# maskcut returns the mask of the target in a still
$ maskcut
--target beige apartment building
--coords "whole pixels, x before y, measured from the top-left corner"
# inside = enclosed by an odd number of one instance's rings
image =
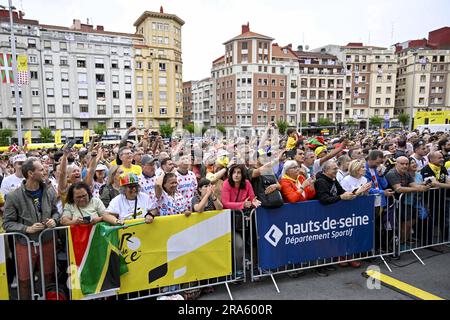
[[[413,107],[413,115],[418,111],[426,110],[433,111],[440,111],[446,109],[450,106],[450,83],[449,79],[450,73],[450,28],[447,27],[429,32],[429,39],[412,40],[396,45],[396,51],[399,63],[397,84],[396,113],[404,112],[410,114]]]
[[[301,121],[305,124],[316,123],[321,119],[327,119],[333,123],[337,124],[342,123],[344,116],[344,83],[345,75],[342,62],[335,56],[324,53],[310,52],[300,50],[296,52],[299,60],[299,97],[301,109]],[[288,122],[291,123],[290,117],[288,114]]]
[[[162,6],[160,12],[145,11],[134,24],[137,34],[144,36],[144,44],[134,46],[135,66],[134,80],[135,88],[136,124],[138,128],[149,128],[157,130],[160,125],[168,124],[172,127],[182,128],[183,119],[183,98],[181,29],[185,22],[176,15],[164,13]]]
[[[394,49],[390,49],[371,46],[365,46],[361,43],[349,43],[347,46],[343,46],[329,45],[312,51],[332,54],[338,57],[344,64],[345,80],[344,85],[345,89],[344,96],[345,121],[353,120],[362,128],[366,128],[370,118],[376,116],[390,122],[393,120],[394,115],[397,62]]]

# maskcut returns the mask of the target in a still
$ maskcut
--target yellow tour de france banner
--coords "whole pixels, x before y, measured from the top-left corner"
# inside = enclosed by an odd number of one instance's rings
[[[120,293],[128,293],[146,289],[153,288],[230,275],[232,271],[231,246],[231,221],[230,210],[224,210],[201,213],[193,213],[189,218],[182,215],[176,215],[156,218],[154,222],[148,225],[142,225],[119,231],[120,250],[127,264],[129,272],[121,277]]]
[[[198,213],[194,213],[190,216],[178,215],[158,217],[150,224],[143,224],[119,230],[119,250],[128,268],[128,272],[120,276],[120,289],[117,294],[124,294],[149,289],[230,275],[232,271],[231,234],[231,211],[227,210]],[[89,299],[103,296],[102,292],[92,295],[84,296],[80,288],[80,280],[77,267],[71,264],[71,278],[68,283],[70,287],[72,300]],[[70,238],[69,245],[70,256],[72,262],[74,254],[72,241],[77,241]],[[126,221],[126,224],[136,223],[144,219]],[[111,295],[111,292],[104,292],[104,296]]]
[[[0,237],[0,300],[9,300],[9,291],[7,278],[6,267],[6,262],[5,243],[4,238],[1,234]]]

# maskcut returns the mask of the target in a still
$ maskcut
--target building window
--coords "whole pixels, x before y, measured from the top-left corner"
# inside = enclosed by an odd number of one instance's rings
[[[105,84],[105,75],[103,74],[96,74],[96,83],[99,84]]]
[[[129,60],[125,61],[124,62],[124,69],[131,69],[131,61],[127,61]]]
[[[72,121],[70,120],[64,120],[64,129],[71,129],[72,123]]]
[[[36,40],[34,39],[28,39],[28,48],[36,48]]]
[[[71,113],[70,109],[70,105],[63,105],[63,113],[65,114],[69,114]]]
[[[67,89],[63,88],[62,91],[62,97],[69,97],[70,95],[69,89]]]
[[[68,62],[67,57],[61,57],[60,60],[60,66],[68,66]]]
[[[106,105],[97,105],[97,114],[100,115],[106,115]]]
[[[120,114],[120,106],[118,105],[114,105],[113,108],[113,113],[116,114]]]
[[[160,97],[160,101],[167,101],[167,95],[166,91],[160,91],[159,93]]]
[[[119,82],[119,76],[117,75],[112,75],[112,83],[114,84],[118,84]]]
[[[69,74],[67,73],[61,73],[61,81],[64,82],[68,82],[69,80]]]
[[[119,91],[115,91],[117,90],[113,91],[113,99],[119,99]]]
[[[164,63],[159,63],[159,71],[166,71],[166,64]]]
[[[32,89],[32,96],[35,97],[39,96],[39,90],[37,89]]]
[[[112,60],[111,63],[111,68],[114,69],[118,69],[119,67],[118,60]]]
[[[54,89],[52,88],[48,88],[46,89],[47,97],[54,97]]]
[[[131,99],[132,97],[132,93],[130,91],[126,91],[128,92],[125,92],[125,98],[127,99]]]
[[[30,76],[32,80],[38,80],[38,72],[36,71],[30,71]]]
[[[47,49],[51,49],[51,41],[45,40],[44,43],[44,48]]]
[[[86,89],[79,89],[79,99],[88,99],[88,90]]]
[[[103,69],[104,67],[104,59],[98,58],[96,58],[95,61],[95,68]]]
[[[53,72],[45,72],[45,79],[48,81],[53,81]]]
[[[87,83],[87,73],[78,73],[78,83]]]
[[[55,113],[55,105],[49,104],[48,106],[47,104],[48,112],[49,113]]]
[[[80,129],[88,129],[88,121],[80,121]]]
[[[86,60],[84,59],[77,59],[77,67],[82,68],[86,68]]]
[[[125,84],[131,84],[131,76],[125,76]]]
[[[54,120],[49,120],[48,125],[49,123],[49,128],[52,129],[56,129],[56,121]]]
[[[82,105],[78,106],[80,107],[80,113],[87,113],[89,112],[88,105]]]
[[[114,121],[114,129],[120,129],[121,126],[120,121]]]
[[[160,115],[166,115],[167,113],[167,108],[165,107],[160,107]]]

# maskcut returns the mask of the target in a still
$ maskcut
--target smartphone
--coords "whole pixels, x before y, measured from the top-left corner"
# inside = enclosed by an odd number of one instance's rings
[[[74,139],[70,139],[67,144],[66,148],[70,150],[70,148],[71,150],[76,143],[76,140]]]
[[[91,221],[91,216],[83,216],[83,222],[89,224]]]

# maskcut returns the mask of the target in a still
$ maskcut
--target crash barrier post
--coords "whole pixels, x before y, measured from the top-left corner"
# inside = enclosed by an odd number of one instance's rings
[[[393,255],[397,240],[395,215],[396,199],[388,198],[385,208],[377,208],[378,212],[374,212],[375,196],[363,196],[351,201],[341,201],[334,205],[324,206],[317,201],[311,201],[293,204],[285,204],[282,208],[272,209],[258,208],[253,213],[249,229],[256,227],[256,237],[250,232],[251,237],[250,246],[258,252],[254,255],[251,249],[251,280],[256,281],[264,277],[271,277],[278,292],[279,290],[273,275],[298,272],[319,267],[380,257],[392,273],[385,260],[385,256]]]
[[[220,218],[231,220],[231,227],[230,231],[231,245],[232,249],[229,253],[231,262],[231,274],[213,278],[180,283],[175,280],[167,285],[162,285],[155,288],[147,288],[121,294],[120,290],[108,291],[82,296],[79,289],[77,294],[66,288],[75,283],[71,277],[70,273],[67,281],[60,281],[51,285],[56,291],[56,297],[58,292],[69,292],[70,299],[96,299],[108,297],[112,297],[119,300],[137,300],[181,293],[195,297],[200,290],[219,285],[225,285],[231,300],[233,298],[229,286],[230,283],[245,281],[245,244],[245,237],[240,230],[245,223],[242,211],[235,211],[223,210],[216,215],[202,221],[206,222],[221,214],[226,214]],[[69,227],[61,227],[57,228],[45,230],[45,232],[53,232],[52,238],[59,246],[54,245],[55,269],[55,279],[67,279],[61,275],[61,271],[74,272],[73,268],[68,264],[56,265],[57,261],[69,261],[70,257],[69,252]],[[122,256],[127,255],[126,261],[129,267],[131,262],[131,257],[136,258],[140,252],[135,246],[142,245],[139,239],[133,238],[129,238],[124,232],[134,232],[133,226],[124,230],[119,236],[120,242],[119,246]],[[200,228],[189,228],[177,233],[173,236],[177,236],[184,231],[190,232],[189,236],[197,235],[200,241],[204,241],[202,234],[207,232],[208,224],[206,223]],[[186,239],[187,245],[199,246],[205,243],[199,243],[195,244],[196,240]],[[152,270],[153,275],[159,274],[161,276],[161,268],[155,268],[159,270]],[[46,277],[42,276],[42,286],[47,288],[49,284],[44,282]],[[167,265],[163,267],[168,275],[170,270],[170,266]],[[179,273],[186,270],[182,268],[174,271]],[[136,248],[135,252],[130,252],[130,247]],[[208,213],[200,213],[206,218]],[[156,217],[154,223],[158,223],[158,217]],[[133,245],[129,244],[129,241],[135,241]],[[44,259],[41,259],[41,265],[44,265]],[[195,270],[188,270],[192,273],[195,274]],[[169,241],[163,244],[169,246]],[[45,293],[41,298],[46,299]],[[128,241],[126,246],[123,241]],[[44,239],[42,234],[40,239]],[[149,271],[149,275],[145,277],[151,277]]]
[[[399,195],[399,208],[397,217],[400,227],[398,247],[397,248],[398,254],[409,252],[413,253],[420,262],[424,265],[423,261],[416,252],[418,250],[443,245],[449,244],[450,226],[450,198],[447,194],[450,190],[434,188],[423,192],[416,192]]]
[[[12,232],[10,233],[4,233],[0,234],[0,269],[3,269],[0,275],[2,285],[0,287],[0,300],[33,300],[37,297],[34,267],[36,265],[37,243],[30,240],[29,237],[21,233]]]

